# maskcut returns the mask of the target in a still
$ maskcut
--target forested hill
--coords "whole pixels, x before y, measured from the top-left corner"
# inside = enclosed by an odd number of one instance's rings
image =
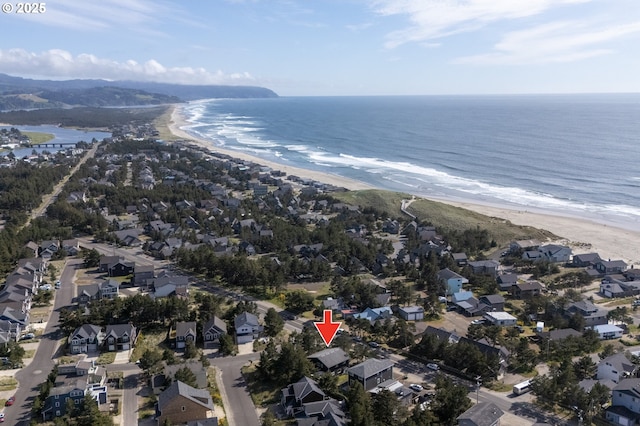
[[[93,80],[73,80],[59,81],[26,79],[0,73],[0,110],[55,108],[75,106],[85,106],[89,107],[151,105],[173,103],[206,98],[257,98],[278,97],[276,93],[266,88],[249,86],[187,85],[145,82]]]

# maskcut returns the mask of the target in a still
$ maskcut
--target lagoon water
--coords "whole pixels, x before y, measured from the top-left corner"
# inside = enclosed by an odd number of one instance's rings
[[[211,141],[213,145],[240,151],[283,164],[331,173],[366,182],[376,187],[430,197],[506,206],[512,208],[582,217],[640,231],[640,94],[588,95],[454,96],[376,97],[288,97],[269,99],[202,100],[183,105],[182,111],[190,124],[184,130]]]
[[[76,143],[80,141],[91,142],[93,138],[99,141],[111,137],[111,133],[98,131],[88,131],[66,128],[50,125],[28,126],[16,125],[14,126],[0,126],[0,129],[9,129],[13,127],[17,128],[22,131],[48,133],[55,135],[53,139],[47,143]],[[21,157],[31,155],[32,151],[40,152],[44,151],[55,152],[69,148],[69,146],[59,147],[38,147],[36,146],[32,148],[19,148],[12,151],[17,157]],[[9,151],[0,153],[0,155],[6,155]]]

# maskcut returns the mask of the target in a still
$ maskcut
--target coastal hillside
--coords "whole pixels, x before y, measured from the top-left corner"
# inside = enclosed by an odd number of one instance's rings
[[[249,86],[190,85],[127,81],[85,80],[78,79],[61,81],[28,79],[0,73],[0,110],[63,108],[82,106],[90,107],[113,106],[117,107],[168,104],[206,98],[268,98],[277,97],[276,93],[266,88]]]
[[[438,229],[443,229],[461,232],[468,229],[485,228],[500,247],[514,240],[529,239],[538,239],[543,241],[547,239],[557,239],[558,237],[547,231],[527,226],[515,225],[504,219],[486,216],[476,212],[447,204],[421,198],[413,197],[409,194],[380,190],[360,190],[334,194],[335,197],[346,203],[357,205],[362,209],[371,208],[386,213],[391,217],[399,217],[405,214],[401,211],[402,200],[413,200],[406,210],[417,217],[417,221],[430,223]]]

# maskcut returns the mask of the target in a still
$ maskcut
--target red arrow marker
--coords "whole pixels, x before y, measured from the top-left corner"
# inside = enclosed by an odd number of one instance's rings
[[[332,310],[323,310],[323,321],[313,323],[320,334],[323,340],[327,347],[330,345],[340,327],[341,322],[332,322]]]

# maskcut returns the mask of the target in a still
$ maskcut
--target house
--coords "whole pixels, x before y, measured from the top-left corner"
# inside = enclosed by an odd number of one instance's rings
[[[316,381],[307,377],[304,377],[297,382],[289,385],[281,390],[281,399],[280,404],[286,414],[290,417],[295,416],[301,409],[304,404],[314,402],[322,401],[328,398],[324,392],[319,387]]]
[[[192,421],[208,419],[213,417],[214,405],[210,394],[207,389],[196,389],[180,381],[174,381],[171,385],[158,396],[158,401],[156,405],[156,419],[158,425],[164,425],[167,421],[173,424],[183,424]]]
[[[610,324],[601,324],[599,325],[594,325],[593,328],[598,334],[600,339],[603,340],[617,339],[622,337],[624,330],[617,326]]]
[[[427,326],[424,332],[425,336],[429,335],[434,336],[439,340],[448,342],[449,343],[459,343],[460,337],[455,332],[451,332],[443,329],[431,326]]]
[[[108,351],[124,351],[132,349],[135,344],[136,338],[137,338],[136,329],[132,324],[118,324],[116,325],[107,325],[105,333],[105,338],[104,343]]]
[[[71,239],[67,240],[63,240],[62,243],[62,248],[66,253],[69,256],[75,256],[79,254],[80,253],[80,249],[79,242],[77,239]]]
[[[575,267],[594,267],[596,263],[600,262],[602,260],[598,253],[587,253],[583,254],[577,254],[573,256],[571,264]]]
[[[449,296],[453,294],[462,290],[463,285],[469,282],[466,278],[447,268],[446,268],[439,271],[437,275],[444,289],[445,296]]]
[[[606,420],[615,425],[623,425],[628,426],[633,425],[637,425],[640,418],[640,379],[636,378],[628,378],[620,381],[618,385],[613,388],[611,396],[611,405],[606,409],[605,414]]]
[[[595,268],[601,275],[610,274],[622,273],[627,269],[627,265],[624,261],[620,260],[609,261],[601,260],[595,264]]]
[[[60,417],[65,415],[69,403],[68,400],[71,400],[73,405],[77,406],[83,403],[86,390],[86,379],[83,378],[71,377],[60,382],[56,381],[56,385],[52,387],[45,401],[41,410],[43,421],[49,421],[56,417]]]
[[[119,293],[120,282],[113,279],[108,279],[98,284],[100,291],[100,298],[105,299],[113,299],[118,297]]]
[[[100,286],[96,283],[85,285],[77,286],[77,295],[76,299],[78,306],[83,307],[87,305],[93,301],[98,300],[101,298]]]
[[[536,334],[542,339],[547,339],[551,341],[560,341],[565,339],[569,337],[577,338],[582,336],[583,334],[580,332],[571,328],[567,328],[563,329],[559,329],[551,330],[546,332],[541,331]]]
[[[377,394],[383,391],[387,391],[395,395],[400,404],[406,406],[410,405],[413,400],[414,396],[414,392],[409,388],[405,386],[398,380],[391,379],[383,382],[378,385],[374,388],[368,391],[372,394]]]
[[[105,335],[100,326],[91,324],[84,324],[76,329],[68,338],[69,350],[70,354],[87,353],[98,352],[104,341]]]
[[[147,285],[151,292],[151,296],[154,298],[159,298],[173,296],[187,296],[189,291],[189,276],[160,275],[160,276],[147,281]]]
[[[481,402],[474,405],[456,418],[459,426],[500,426],[500,419],[504,414],[504,412],[492,402]]]
[[[134,271],[135,264],[132,262],[128,262],[119,256],[101,256],[99,263],[99,272],[107,273],[109,277],[122,276],[126,276],[132,274]]]
[[[352,385],[356,382],[360,382],[366,391],[373,389],[381,383],[385,381],[393,378],[393,361],[386,359],[381,360],[379,359],[370,358],[361,363],[354,366],[348,369],[348,377],[349,385]]]
[[[558,245],[554,244],[550,244],[539,247],[539,250],[542,255],[542,258],[547,261],[553,263],[567,263],[570,261],[572,253],[572,249],[567,246]]]
[[[236,344],[243,344],[253,341],[256,337],[257,339],[264,328],[260,324],[257,316],[248,312],[243,312],[234,318],[234,324],[236,335]]]
[[[452,253],[451,255],[454,261],[458,267],[462,267],[468,264],[468,256],[464,253]]]
[[[597,370],[597,380],[610,380],[617,384],[618,383],[625,378],[634,377],[638,370],[638,366],[631,362],[624,353],[617,353],[615,354],[603,359],[598,363]]]
[[[343,349],[335,347],[337,348],[329,348],[315,353],[308,356],[308,359],[311,360],[320,371],[328,371],[332,372],[341,371],[343,368],[348,366],[350,358],[348,354]]]
[[[392,309],[389,307],[383,307],[379,308],[367,308],[363,311],[359,313],[354,314],[353,317],[355,319],[366,319],[372,324],[380,320],[384,320],[392,317]]]
[[[517,324],[517,318],[504,311],[498,311],[494,312],[485,312],[484,317],[491,325],[502,326],[513,326]]]
[[[153,264],[147,265],[138,265],[136,264],[134,268],[134,274],[132,282],[132,285],[137,286],[141,286],[146,284],[147,280],[155,278],[155,270]]]
[[[183,349],[187,346],[187,342],[191,342],[196,343],[196,321],[177,321],[175,329],[169,331],[169,337],[171,346],[177,349]]]
[[[219,340],[222,335],[227,334],[227,326],[225,322],[221,319],[216,316],[213,316],[204,324],[202,332],[203,332],[203,340],[205,348],[210,347],[214,343]]]
[[[527,281],[520,283],[515,283],[511,288],[511,293],[514,298],[519,299],[526,299],[541,295],[544,286],[537,281]]]
[[[510,245],[510,251],[515,254],[520,252],[537,250],[541,244],[540,241],[531,239],[529,240],[523,240],[513,241]]]
[[[500,265],[498,261],[492,260],[481,260],[479,261],[468,262],[468,264],[471,268],[474,274],[479,275],[487,275],[496,278],[498,274],[498,270]]]
[[[597,325],[603,325],[608,323],[607,311],[599,308],[590,301],[583,300],[583,301],[574,302],[568,305],[564,313],[565,317],[569,318],[575,315],[580,315],[585,319],[584,327],[591,327]]]
[[[512,287],[518,282],[518,278],[517,274],[513,273],[506,274],[499,274],[496,280],[501,291],[511,291]]]
[[[424,319],[424,308],[420,306],[408,306],[404,307],[398,307],[398,315],[406,321],[420,321]]]

